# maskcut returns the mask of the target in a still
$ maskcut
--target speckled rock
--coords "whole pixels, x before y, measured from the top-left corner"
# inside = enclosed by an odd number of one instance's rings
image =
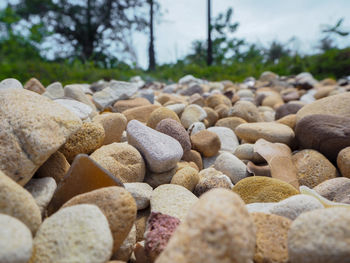
[[[171,184],[176,184],[182,186],[186,188],[190,191],[192,192],[194,188],[197,184],[199,180],[198,171],[195,169],[191,167],[187,166],[177,171],[173,177],[172,176]]]
[[[160,186],[153,190],[151,198],[151,212],[158,212],[172,216],[178,218],[182,221],[184,220],[187,214],[190,210],[192,206],[198,199],[194,194],[185,188],[181,186],[173,184],[165,184]]]
[[[239,117],[243,119],[248,122],[257,122],[262,121],[262,119],[259,113],[258,109],[252,102],[246,101],[239,101],[234,104],[234,106],[229,110],[228,115],[230,117]]]
[[[334,178],[337,176],[337,171],[334,165],[324,156],[320,153],[314,150],[305,149],[293,155],[292,158],[294,164],[298,171],[297,178],[298,176],[298,181],[300,185],[305,185],[311,188],[316,186],[326,180]]]
[[[195,187],[193,193],[198,197],[210,190],[216,188],[225,188],[231,190],[233,186],[233,185],[229,177],[214,169],[215,168],[209,168],[201,171],[201,176],[199,181]],[[206,170],[214,170],[216,171],[204,171]]]
[[[231,128],[230,129],[233,131],[235,131],[236,127],[237,127],[241,124],[246,123],[248,122],[239,117],[228,117],[220,119],[216,122],[215,126]]]
[[[120,100],[116,102],[113,106],[117,111],[118,112],[120,113],[127,110],[132,108],[144,106],[151,105],[151,103],[146,98],[142,98],[140,97],[138,98],[126,100]]]
[[[345,177],[350,178],[350,147],[347,147],[340,151],[337,157],[337,165],[339,169],[342,176]]]
[[[125,131],[127,123],[127,119],[126,118],[123,114],[117,113],[108,113],[104,114],[98,115],[93,118],[93,122],[98,123],[103,126],[105,134],[105,136],[104,140],[102,144],[105,145],[110,144],[116,142],[120,142],[122,135],[123,131]]]
[[[234,153],[235,150],[239,144],[239,142],[236,135],[235,134],[231,129],[224,127],[211,127],[207,130],[216,133],[219,137],[221,144],[220,152],[221,151],[226,151],[232,153]]]
[[[150,170],[157,173],[160,173],[168,171],[175,167],[178,161],[182,158],[183,152],[181,145],[178,141],[171,137],[165,134],[159,132],[150,128],[135,120],[128,122],[127,130],[128,142],[141,152],[145,159]]]
[[[196,122],[192,123],[188,129],[188,132],[190,136],[191,136],[201,131],[206,129],[205,124],[202,122]]]
[[[116,252],[112,255],[112,259],[119,260],[120,260],[123,262],[128,262],[128,261],[130,258],[133,251],[134,247],[136,243],[136,227],[137,226],[133,225],[129,233],[125,239],[124,240],[122,244]]]
[[[195,122],[199,122],[203,120],[207,117],[207,114],[205,110],[201,107],[195,104],[190,104],[192,105],[187,106],[181,116],[181,122],[183,126],[187,129],[188,128]]]
[[[234,155],[228,152],[224,152],[215,160],[214,167],[215,169],[222,172],[224,174],[228,176],[234,184],[235,184],[244,178],[248,175],[247,173],[246,166],[243,162]]]
[[[124,186],[127,191],[132,195],[135,200],[137,207],[138,210],[144,209],[148,207],[150,203],[150,199],[153,191],[152,187],[146,183],[142,183],[137,182],[133,183],[125,183]]]
[[[170,118],[180,123],[180,119],[179,118],[175,112],[164,107],[162,107],[153,111],[150,115],[147,121],[147,126],[148,126],[153,129],[156,129],[157,124],[162,120]]]
[[[191,136],[191,140],[192,144],[194,150],[196,150],[206,157],[211,157],[217,154],[221,148],[221,144],[219,136],[215,133],[207,130],[203,130]]]
[[[105,136],[104,128],[98,123],[85,122],[79,130],[70,137],[67,141],[59,150],[62,154],[64,154],[68,162],[72,162],[74,160],[75,156],[81,153],[90,154],[101,146],[104,140]]]
[[[345,177],[338,177],[336,178],[327,180],[316,186],[314,189],[317,193],[331,201],[350,204],[350,179]]]
[[[0,169],[18,183],[24,185],[33,175],[36,171],[67,139],[80,128],[82,124],[80,119],[63,107],[47,98],[33,92],[24,89],[0,90],[0,142]]]
[[[34,78],[32,78],[26,82],[24,86],[24,90],[25,89],[35,92],[39,94],[43,94],[45,92],[45,88],[38,79]]]
[[[64,208],[45,220],[41,226],[34,240],[34,252],[30,262],[44,263],[55,262],[73,262],[102,263],[107,262],[111,255],[113,244],[113,240],[111,232],[109,228],[108,221],[99,208],[93,205],[83,204]]]
[[[350,254],[350,231],[349,227],[350,221],[350,216],[349,209],[345,208],[329,208],[327,209],[319,209],[304,213],[294,220],[291,226],[288,236],[288,251],[291,263],[344,263],[349,262]]]
[[[215,262],[219,263],[224,262],[236,262],[245,263],[252,262],[254,255],[256,234],[254,224],[242,201],[237,195],[230,191],[225,189],[214,189],[202,195],[198,202],[194,205],[184,221],[179,226],[166,247],[156,261],[156,263],[170,262],[170,261],[183,263],[190,262],[200,262],[204,263]]]
[[[169,240],[173,234],[180,223],[180,221],[178,218],[157,212],[152,212],[148,220],[147,224],[147,228],[145,234],[145,248],[148,255],[153,262],[165,248]]]
[[[234,153],[235,156],[241,160],[248,160],[253,162],[254,163],[264,163],[265,161],[266,160],[262,157],[256,152],[254,152],[254,144],[251,144],[245,143],[240,145],[236,148],[236,149]]]
[[[137,120],[144,123],[147,123],[147,121],[152,113],[152,112],[161,107],[158,105],[150,105],[146,106],[142,106],[133,108],[122,112],[125,117],[126,117],[128,122],[132,120]]]
[[[55,191],[57,187],[56,181],[51,177],[46,177],[42,178],[38,178],[38,179],[33,178],[25,185],[25,189],[30,192],[38,206],[42,214],[42,216],[47,206],[51,200]]]
[[[125,143],[113,143],[108,145],[103,146],[92,153],[90,157],[94,160],[104,168],[112,173],[115,177],[119,178],[123,182],[142,182],[144,178],[146,169],[144,161],[140,153],[132,146]]]
[[[172,119],[164,119],[157,124],[156,129],[156,130],[169,136],[175,139],[180,143],[182,147],[184,152],[191,150],[191,143],[190,138],[187,132],[181,124],[176,121]]]
[[[258,123],[252,123],[242,124],[237,127],[235,131],[236,135],[240,138],[250,143],[254,143],[261,138],[273,143],[277,142],[286,144],[290,146],[293,142],[295,136],[293,130],[289,127],[285,125],[279,123],[265,122],[260,122]]]
[[[32,252],[32,246],[33,244],[32,235],[29,229],[22,222],[15,218],[4,214],[0,214],[0,252],[0,262],[5,263],[27,263],[31,256]]]
[[[42,165],[40,167],[37,171],[35,175],[40,178],[48,177],[52,177],[56,181],[57,185],[64,177],[67,173],[70,167],[70,165],[67,161],[64,155],[58,151],[54,153],[53,153],[47,161]]]
[[[9,215],[18,219],[24,223],[30,230],[34,235],[41,223],[41,215],[40,210],[34,199],[30,193],[26,190],[16,183],[10,178],[0,171],[0,213]]]
[[[289,197],[293,195],[299,194],[299,191],[295,189],[292,185],[278,179],[260,176],[254,176],[252,177],[248,177],[240,181],[233,187],[233,191],[240,195],[240,196],[246,204],[252,203],[263,202],[278,202]]]

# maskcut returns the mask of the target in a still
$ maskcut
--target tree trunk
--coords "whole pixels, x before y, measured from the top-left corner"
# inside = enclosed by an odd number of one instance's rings
[[[150,28],[150,35],[149,52],[149,70],[151,71],[155,70],[156,64],[154,46],[154,42],[153,25],[153,0],[149,0],[150,8],[150,24],[149,22]]]
[[[212,30],[211,23],[211,0],[207,0],[207,5],[208,17],[207,15],[208,22],[207,20],[208,28],[208,39],[207,56],[207,65],[212,65],[213,60],[212,49],[211,28]]]

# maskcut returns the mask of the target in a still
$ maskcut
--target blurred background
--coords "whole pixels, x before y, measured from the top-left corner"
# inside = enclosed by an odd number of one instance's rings
[[[147,80],[158,80],[168,82],[176,81],[181,77],[188,74],[214,81],[225,80],[240,81],[250,76],[257,77],[264,71],[270,70],[281,75],[291,75],[306,71],[311,73],[318,79],[329,77],[338,78],[350,75],[350,0],[297,0],[289,1],[267,0],[92,0],[0,0],[0,79],[14,77],[25,83],[30,77],[36,77],[45,85],[58,80],[65,84],[72,83],[92,82],[102,79],[128,80],[133,76],[138,75]]]

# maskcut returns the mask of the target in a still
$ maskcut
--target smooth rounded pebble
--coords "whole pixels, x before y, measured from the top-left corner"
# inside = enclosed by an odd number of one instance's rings
[[[256,235],[253,221],[240,198],[230,190],[222,189],[214,189],[202,195],[198,202],[193,206],[185,219],[176,230],[165,249],[157,259],[156,263],[170,262],[187,263],[193,262],[210,263],[215,262],[219,263],[230,262],[234,262],[247,263],[252,262],[254,255]]]
[[[113,238],[106,218],[98,207],[94,205],[84,204],[63,208],[45,220],[38,231],[34,239],[34,252],[30,262],[41,263],[50,263],[55,262],[59,263],[68,262],[103,263],[109,260],[112,253],[113,243]]]
[[[50,157],[44,164],[40,166],[35,175],[40,178],[51,177],[58,183],[62,180],[67,173],[70,168],[70,165],[63,154],[58,151],[53,154]]]
[[[211,157],[217,154],[219,151],[221,147],[221,142],[219,137],[216,133],[208,131],[209,130],[203,130],[191,136],[192,147],[195,151],[196,150],[206,157]]]
[[[163,107],[162,107],[153,111],[150,115],[147,121],[147,126],[148,126],[153,129],[156,129],[157,124],[161,121],[161,120],[170,118],[180,123],[180,119],[179,118],[175,112],[167,108]]]
[[[265,161],[265,159],[256,152],[254,152],[254,144],[244,143],[237,147],[234,153],[234,155],[240,159],[241,160],[248,160],[253,162],[254,163],[264,163]]]
[[[350,204],[350,179],[346,177],[338,177],[336,178],[327,180],[316,186],[314,189],[318,194],[328,199],[328,200],[337,202]]]
[[[319,209],[304,213],[294,220],[288,235],[288,251],[291,263],[348,263],[350,258],[350,230],[349,226],[350,222],[350,216],[349,209],[345,208],[329,208],[327,209]]]
[[[216,133],[219,137],[221,143],[221,147],[220,150],[222,151],[226,151],[232,153],[234,153],[239,144],[239,142],[236,135],[235,134],[231,129],[224,127],[211,127],[207,130]]]
[[[150,203],[150,199],[152,194],[153,189],[150,185],[146,183],[135,182],[133,183],[125,183],[124,186],[127,191],[132,195],[135,200],[137,207],[138,210],[144,209],[148,207]]]
[[[105,132],[105,136],[104,140],[102,144],[107,145],[116,142],[120,142],[122,135],[123,131],[125,131],[127,123],[127,119],[126,118],[123,114],[117,113],[104,113],[106,114],[101,114],[94,117],[92,121],[96,123],[98,123],[103,126]]]
[[[235,131],[236,127],[237,127],[241,124],[246,123],[248,122],[239,117],[228,117],[220,119],[216,122],[215,126],[231,128],[230,129],[233,131]]]
[[[13,217],[4,214],[0,214],[0,262],[5,263],[27,263],[31,256],[32,252],[32,248],[33,244],[32,235],[30,231],[27,226],[17,219]]]
[[[224,174],[228,176],[234,184],[235,184],[244,178],[246,178],[248,174],[247,175],[246,165],[239,159],[234,155],[228,152],[224,152],[215,160],[214,167],[215,169],[222,172]]]
[[[341,174],[344,177],[350,178],[350,147],[346,147],[340,151],[337,157],[337,164]]]
[[[241,118],[250,123],[262,121],[262,119],[259,113],[258,109],[252,102],[246,101],[239,101],[234,104],[234,105],[229,111],[228,113],[229,117],[237,117]]]
[[[195,104],[191,104],[184,109],[184,111],[181,116],[181,122],[182,124],[186,129],[190,127],[193,123],[202,121],[203,120],[207,117],[207,113],[206,112],[203,108],[198,105]]]
[[[188,129],[188,132],[190,136],[191,136],[201,131],[206,129],[206,127],[204,123],[202,122],[195,122],[193,123],[192,123]]]

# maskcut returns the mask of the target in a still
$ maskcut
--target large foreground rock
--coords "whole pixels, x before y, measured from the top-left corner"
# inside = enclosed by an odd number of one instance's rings
[[[24,185],[32,177],[35,172],[59,147],[65,143],[68,137],[79,129],[82,124],[80,119],[64,107],[39,94],[23,89],[6,89],[0,91],[0,169],[18,183]]]

